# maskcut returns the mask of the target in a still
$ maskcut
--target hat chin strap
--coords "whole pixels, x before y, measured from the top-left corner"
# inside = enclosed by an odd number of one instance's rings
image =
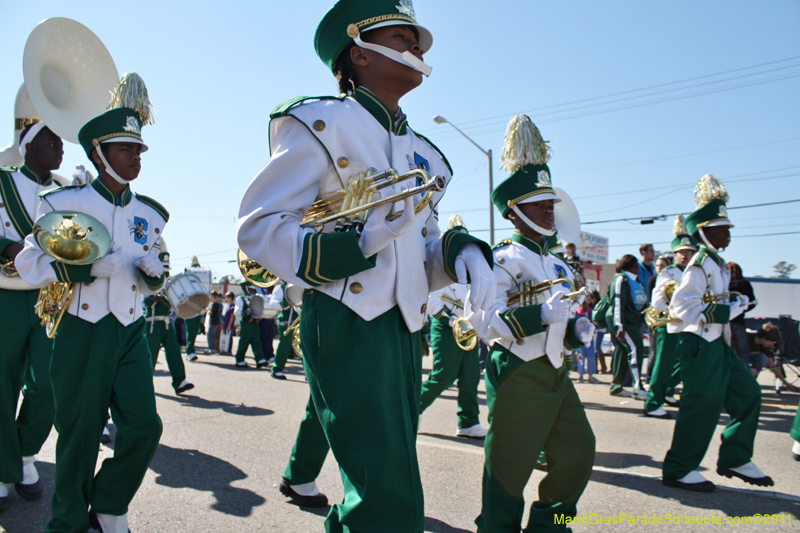
[[[99,144],[96,148],[96,151],[105,167],[106,171],[114,180],[123,185],[128,185],[129,182],[125,180],[118,175],[107,161]]]
[[[698,231],[702,240],[706,246],[708,248],[714,252],[718,254],[720,250],[713,246],[706,237],[703,231],[703,228],[698,228]]]
[[[427,77],[431,75],[433,68],[426,64],[411,53],[407,51],[402,53],[387,47],[365,42],[361,39],[360,34],[352,39],[360,47],[374,51],[394,61],[411,68],[421,73]]]
[[[553,236],[556,232],[556,228],[550,229],[552,230],[547,230],[536,224],[527,218],[515,204],[512,209],[520,219],[526,223],[529,227],[538,233],[545,236]]]

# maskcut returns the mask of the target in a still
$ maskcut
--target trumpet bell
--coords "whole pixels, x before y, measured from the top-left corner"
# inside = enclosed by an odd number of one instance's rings
[[[119,80],[114,62],[104,45],[88,28],[73,20],[65,18],[52,18],[43,21],[32,31],[26,43],[23,55],[23,75],[30,99],[35,109],[53,132],[65,140],[78,144],[78,131],[87,122],[104,111],[110,100],[110,92]]]
[[[563,190],[559,188],[554,188],[554,190],[561,201],[555,204],[554,209],[554,214],[555,226],[558,231],[558,234],[562,242],[576,242],[580,235],[581,224],[578,210],[570,196]]]
[[[302,302],[304,291],[302,287],[295,285],[287,284],[284,290],[284,296],[287,301],[291,306],[297,310],[302,309]]]
[[[458,317],[454,323],[452,328],[455,341],[459,348],[465,351],[472,351],[476,346],[478,341],[478,337],[476,332],[470,323],[462,317]]]
[[[257,287],[266,288],[270,287],[276,284],[279,280],[278,276],[272,273],[255,261],[251,259],[239,248],[237,254],[237,264],[243,277],[248,281]]]
[[[103,224],[93,217],[82,213],[63,211],[54,211],[41,216],[37,220],[33,229],[34,238],[43,251],[50,256],[64,263],[72,265],[86,265],[91,264],[99,260],[108,253],[110,246],[110,236]]]

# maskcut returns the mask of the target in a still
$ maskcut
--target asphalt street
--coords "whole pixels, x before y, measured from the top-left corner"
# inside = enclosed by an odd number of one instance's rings
[[[188,380],[197,386],[182,397],[174,394],[162,353],[154,376],[158,407],[165,428],[153,462],[128,512],[133,533],[323,532],[326,509],[302,508],[288,504],[277,488],[305,408],[308,392],[300,360],[289,360],[286,381],[272,380],[268,371],[254,369],[236,370],[231,356],[201,356],[196,363],[186,363]],[[766,490],[715,474],[719,435],[728,418],[723,414],[701,471],[719,487],[715,493],[697,494],[661,485],[661,464],[670,442],[675,421],[642,417],[642,402],[608,395],[609,375],[598,376],[603,384],[576,384],[598,442],[592,478],[579,504],[579,520],[598,522],[573,525],[573,531],[712,531],[724,528],[731,531],[800,531],[800,462],[792,461],[789,431],[798,403],[798,394],[775,394],[770,376],[765,370],[759,378],[764,393],[754,461],[775,480],[775,487]],[[474,520],[480,511],[483,441],[456,437],[456,390],[452,387],[425,412],[418,437],[418,454],[425,495],[426,532],[458,533],[475,531]],[[44,483],[44,497],[35,503],[22,500],[12,491],[7,509],[0,514],[0,530],[12,533],[42,532],[49,517],[56,438],[53,430],[36,463]],[[317,482],[332,503],[341,500],[343,491],[335,461],[330,455]],[[538,483],[545,474],[536,470],[525,492],[526,502],[535,501]],[[98,463],[114,454],[113,444],[100,447]],[[485,388],[480,383],[481,421],[486,426]],[[777,525],[764,525],[752,516],[776,515]],[[706,525],[691,523],[699,518],[722,523]],[[425,357],[424,368],[429,371],[432,358]],[[642,525],[640,516],[653,523]]]

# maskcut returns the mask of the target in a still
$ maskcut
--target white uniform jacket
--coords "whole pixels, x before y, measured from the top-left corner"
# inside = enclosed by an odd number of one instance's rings
[[[0,215],[0,252],[10,244],[17,242],[22,242],[31,231],[36,218],[36,208],[39,193],[56,188],[59,184],[51,178],[43,180],[33,171],[24,165],[18,169],[0,169]],[[19,276],[9,278],[0,274],[0,288],[11,290],[30,290],[38,288],[26,282]]]
[[[467,301],[465,315],[480,337],[488,343],[501,346],[524,361],[529,361],[546,355],[556,369],[563,364],[563,351],[576,349],[582,345],[573,335],[575,319],[560,324],[542,325],[540,313],[541,306],[555,291],[571,292],[567,285],[556,285],[553,289],[544,291],[538,295],[538,304],[522,307],[517,304],[510,308],[507,304],[510,295],[519,291],[523,282],[531,281],[535,283],[563,278],[573,281],[573,273],[567,264],[560,258],[548,252],[546,243],[543,248],[538,243],[515,231],[510,240],[503,241],[494,248],[494,271],[497,281],[496,301],[490,311],[472,311]]]
[[[701,247],[697,255],[683,273],[680,284],[673,296],[671,306],[671,314],[682,322],[668,323],[668,333],[691,332],[710,342],[723,335],[726,342],[730,340],[730,329],[728,325],[730,309],[729,299],[714,303],[704,304],[702,298],[704,293],[711,291],[715,294],[727,293],[730,280],[730,274],[723,259],[705,247]]]
[[[37,218],[51,211],[70,210],[90,215],[102,223],[109,232],[113,250],[121,249],[123,268],[111,278],[100,277],[94,278],[90,275],[92,265],[78,266],[66,265],[43,253],[31,235],[26,238],[24,248],[18,256],[16,262],[19,273],[27,282],[40,287],[57,281],[74,283],[74,292],[68,313],[94,324],[111,312],[123,326],[128,326],[143,315],[142,297],[157,293],[164,285],[164,274],[157,278],[148,277],[134,265],[135,261],[149,253],[162,233],[169,216],[166,210],[152,199],[132,194],[130,188],[126,189],[118,205],[115,195],[97,178],[91,185],[66,187],[43,194],[37,208]]]
[[[463,306],[467,299],[469,286],[456,283],[442,289],[432,292],[428,298],[428,306],[427,313],[434,318],[449,317],[451,326],[455,319],[464,316]],[[449,302],[443,301],[443,297],[461,304],[461,307]]]
[[[380,172],[393,167],[401,173],[421,167],[450,181],[451,172],[445,158],[431,145],[408,128],[404,116],[396,117],[369,91],[359,87],[353,95],[304,103],[302,98],[288,102],[273,112],[270,127],[271,160],[248,186],[241,203],[238,224],[238,244],[247,255],[287,282],[306,288],[311,287],[343,303],[367,322],[398,305],[410,332],[420,330],[425,319],[429,292],[456,282],[453,264],[458,251],[468,242],[483,243],[464,233],[451,231],[442,236],[437,224],[436,206],[443,193],[436,193],[408,230],[373,257],[365,258],[361,252],[355,232],[332,233],[333,222],[320,233],[299,223],[317,196],[345,188],[350,176],[372,168]],[[396,185],[382,190],[383,197],[400,189]],[[488,247],[484,244],[486,257],[490,260]]]

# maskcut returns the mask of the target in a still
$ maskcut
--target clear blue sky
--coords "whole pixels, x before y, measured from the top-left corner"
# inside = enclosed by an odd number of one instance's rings
[[[400,102],[413,128],[431,138],[448,156],[456,175],[440,207],[443,220],[458,211],[473,232],[488,228],[487,158],[448,125],[434,125],[432,115],[440,114],[461,128],[480,145],[495,152],[495,184],[506,177],[498,162],[506,122],[514,113],[528,113],[554,148],[551,166],[554,184],[574,197],[584,222],[692,211],[693,186],[704,173],[712,173],[727,185],[731,198],[728,207],[800,199],[800,6],[796,0],[674,2],[496,0],[492,2],[415,0],[418,21],[434,33],[434,46],[425,61],[435,68],[432,76]],[[145,79],[156,110],[156,123],[142,132],[151,150],[145,154],[142,172],[133,189],[161,201],[172,214],[165,234],[176,268],[187,265],[193,253],[218,276],[235,272],[235,219],[242,190],[269,159],[267,131],[269,111],[282,102],[297,95],[324,95],[336,92],[334,79],[313,52],[313,33],[333,0],[260,1],[216,3],[139,1],[133,4],[84,0],[77,2],[4,2],[4,47],[0,67],[5,76],[0,98],[0,146],[11,143],[14,95],[22,81],[22,54],[29,32],[43,19],[59,16],[75,19],[90,28],[108,48],[120,74],[134,69]],[[746,275],[773,276],[772,265],[782,260],[800,265],[800,203],[729,211],[734,224],[733,242],[723,256],[742,265]],[[671,241],[672,219],[646,226],[621,222],[583,226],[583,230],[611,238],[611,260],[636,251],[639,243]],[[89,164],[79,147],[68,144],[61,173],[68,176],[76,164]],[[794,234],[751,238],[745,236],[790,232]],[[497,228],[510,227],[496,216]]]

